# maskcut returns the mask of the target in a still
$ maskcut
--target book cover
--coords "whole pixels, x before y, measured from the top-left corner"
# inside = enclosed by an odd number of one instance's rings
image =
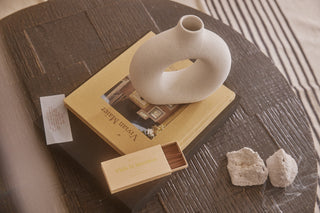
[[[76,115],[111,146],[121,154],[127,154],[159,144],[163,144],[174,141],[177,141],[182,149],[184,149],[235,99],[235,93],[223,85],[210,96],[204,100],[196,103],[179,105],[152,105],[143,100],[135,90],[132,85],[128,76],[130,63],[135,52],[143,43],[154,35],[151,31],[114,60],[73,92],[64,100],[66,107]],[[177,62],[167,69],[173,71],[192,65],[192,61],[187,60]]]

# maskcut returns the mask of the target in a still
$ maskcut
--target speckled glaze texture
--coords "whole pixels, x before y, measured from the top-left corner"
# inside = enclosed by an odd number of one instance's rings
[[[228,47],[222,38],[211,31],[205,29],[202,21],[199,17],[192,15],[187,15],[182,17],[175,27],[163,32],[152,38],[145,43],[138,49],[133,58],[130,67],[130,78],[134,87],[143,98],[150,103],[155,104],[176,104],[196,102],[205,99],[224,83],[229,73],[231,65],[231,56]],[[197,59],[194,64],[184,69],[172,72],[165,72],[165,69],[175,62],[185,59]]]

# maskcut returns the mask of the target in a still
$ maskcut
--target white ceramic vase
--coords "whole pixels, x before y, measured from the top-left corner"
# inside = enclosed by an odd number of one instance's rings
[[[202,21],[199,17],[192,15],[186,15],[181,18],[176,26],[155,36],[142,45],[135,54],[130,65],[130,79],[137,92],[148,102],[154,104],[178,104],[196,102],[205,99],[221,86],[226,79],[230,71],[231,63],[231,56],[228,47],[222,38],[210,31],[205,29]],[[195,63],[184,69],[171,72],[165,72],[165,69],[176,62],[185,59],[197,59]]]

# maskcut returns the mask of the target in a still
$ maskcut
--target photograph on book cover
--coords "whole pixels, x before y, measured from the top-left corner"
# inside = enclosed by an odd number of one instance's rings
[[[150,139],[152,139],[164,129],[181,111],[185,105],[155,105],[147,103],[137,92],[134,88],[128,76],[120,81],[114,86],[104,94],[100,97],[104,100],[116,110],[123,116],[133,125]]]

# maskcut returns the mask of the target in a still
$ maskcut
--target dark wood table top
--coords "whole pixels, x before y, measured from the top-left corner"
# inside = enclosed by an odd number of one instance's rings
[[[15,67],[12,68],[26,92],[26,106],[36,125],[42,127],[39,97],[63,93],[67,95],[120,54],[149,31],[160,32],[175,26],[180,17],[186,14],[194,14],[202,18],[206,28],[213,31],[222,37],[229,46],[232,57],[232,68],[225,85],[237,93],[242,98],[236,110],[223,126],[203,144],[189,162],[189,169],[173,174],[168,181],[141,212],[260,212],[264,211],[277,212],[313,212],[316,198],[317,178],[317,161],[310,132],[304,112],[299,101],[284,78],[270,60],[252,44],[226,25],[198,11],[173,2],[162,0],[54,0],[32,7],[16,13],[0,21],[1,36],[7,47],[7,57],[13,60]],[[293,184],[285,189],[273,187],[268,179],[264,185],[248,187],[232,186],[226,167],[227,163],[226,152],[237,150],[245,146],[252,148],[265,160],[281,147],[298,162],[299,173]],[[58,174],[65,193],[63,198],[72,212],[117,212],[96,181],[67,155],[58,149],[52,148],[51,152],[56,164]],[[72,128],[86,130],[73,135],[75,141],[88,140],[102,140],[70,113]],[[118,155],[108,148],[109,157]]]

